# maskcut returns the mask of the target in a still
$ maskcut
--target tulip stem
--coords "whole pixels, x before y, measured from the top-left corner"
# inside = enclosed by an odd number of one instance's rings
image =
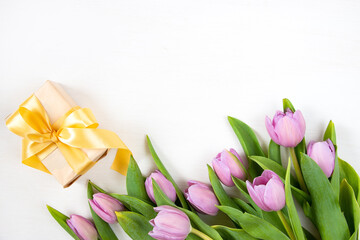
[[[285,217],[281,211],[280,209],[278,212],[277,210],[277,213],[283,225],[291,240],[296,240],[296,238],[289,224],[285,218]]]
[[[192,233],[200,237],[204,240],[214,240],[202,232],[194,228],[192,228],[191,230],[191,234]]]
[[[296,154],[294,148],[290,148],[290,154],[293,161],[293,163],[297,179],[299,183],[301,188],[304,192],[308,193],[308,190],[304,181],[304,179],[302,175]]]

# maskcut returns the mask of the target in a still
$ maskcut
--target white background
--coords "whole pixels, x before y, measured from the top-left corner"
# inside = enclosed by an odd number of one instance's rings
[[[153,1],[139,0],[84,1],[74,0],[50,1],[0,0],[0,111],[2,119],[15,110],[19,104],[48,79],[59,82],[81,107],[91,107],[102,127],[115,131],[131,149],[145,176],[155,169],[144,139],[149,134],[161,158],[182,188],[186,187],[186,180],[192,179],[208,181],[206,165],[223,148],[235,147],[243,154],[240,146],[227,120],[227,114],[239,118],[252,126],[265,147],[269,140],[264,124],[265,115],[271,116],[282,107],[281,98],[289,97],[297,109],[301,109],[307,124],[306,139],[320,140],[330,118],[336,125],[340,156],[360,171],[359,115],[360,41],[360,2],[356,0],[304,1],[272,0],[184,0],[180,1],[160,0]],[[7,129],[3,121],[0,128],[1,139],[0,152],[1,159],[0,174],[1,189],[0,198],[0,240],[16,239],[61,240],[70,238],[52,218],[44,205],[48,204],[68,215],[74,213],[90,217],[86,197],[86,180],[91,179],[109,191],[125,193],[125,178],[110,169],[114,151],[68,189],[64,189],[50,176],[21,164],[21,140]],[[116,224],[115,229],[121,239],[128,239]]]

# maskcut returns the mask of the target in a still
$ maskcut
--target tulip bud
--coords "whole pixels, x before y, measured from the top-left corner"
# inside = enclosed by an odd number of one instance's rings
[[[153,208],[158,214],[154,219],[150,220],[150,224],[154,227],[152,231],[149,232],[149,235],[154,238],[160,240],[170,240],[168,239],[177,240],[183,240],[187,237],[191,230],[191,225],[189,219],[185,213],[173,207],[168,206],[163,206]]]
[[[69,219],[66,220],[66,221],[68,225],[78,237],[82,240],[97,240],[98,238],[97,230],[91,222],[83,217],[78,215],[72,214]]]
[[[283,183],[277,174],[270,170],[264,170],[262,174],[254,179],[253,183],[246,181],[246,184],[249,195],[256,204],[260,208],[265,211],[278,211],[282,209],[285,205],[285,191]]]
[[[117,221],[117,217],[116,216],[115,211],[121,211],[125,209],[122,203],[116,199],[106,194],[102,193],[97,193],[93,195],[93,199],[89,199],[89,202],[91,207],[98,216],[106,222],[111,224],[116,222]]]
[[[177,197],[175,189],[171,182],[168,180],[166,178],[160,171],[156,170],[155,172],[151,173],[149,177],[146,178],[145,185],[146,191],[150,199],[155,203],[156,203],[154,195],[153,188],[152,180],[153,180],[158,184],[160,188],[172,202],[176,202],[175,201]]]
[[[334,169],[335,163],[335,148],[331,140],[327,138],[327,140],[322,142],[318,142],[310,141],[307,148],[307,152],[308,156],[312,158],[319,166],[323,171],[328,178],[332,175]]]
[[[185,191],[184,193],[186,198],[196,210],[202,213],[214,216],[217,214],[218,210],[219,209],[215,206],[220,204],[219,203],[211,187],[208,185],[201,182],[195,181],[188,181],[188,186],[189,186]]]
[[[247,167],[248,169],[248,164],[247,160],[245,160],[241,159],[239,155],[234,149],[230,149],[230,151],[224,150],[216,156],[212,163],[215,172],[220,180],[224,185],[229,186],[229,187],[234,186],[234,184],[232,180],[232,176],[236,177],[240,179],[245,180],[247,176],[246,171]]]
[[[277,111],[272,121],[269,117],[266,117],[265,124],[268,132],[272,140],[279,145],[286,147],[295,147],[301,142],[304,137],[305,133],[305,121],[301,112],[298,110],[294,113],[288,108],[285,113],[280,111]]]

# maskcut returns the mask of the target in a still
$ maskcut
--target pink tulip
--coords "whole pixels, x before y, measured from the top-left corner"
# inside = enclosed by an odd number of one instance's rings
[[[239,155],[234,149],[230,149],[230,151],[224,150],[216,156],[212,163],[215,172],[220,180],[224,185],[229,186],[229,187],[234,186],[234,184],[232,180],[232,176],[236,177],[240,179],[245,180],[247,176],[246,171],[247,167],[248,169],[248,164],[247,160],[245,160],[241,159]]]
[[[89,204],[90,202],[91,207],[98,216],[106,222],[111,224],[116,222],[117,221],[117,217],[116,216],[115,211],[120,211],[125,210],[125,208],[121,202],[114,198],[106,194],[102,193],[97,193],[93,195],[93,199],[89,199]]]
[[[211,187],[208,185],[201,182],[195,181],[188,181],[188,186],[189,186],[185,191],[184,193],[186,198],[191,204],[195,209],[202,213],[214,216],[217,214],[218,210],[219,209],[215,206],[220,204],[219,203]]]
[[[302,140],[304,138],[306,126],[305,125],[305,121],[301,112],[298,110],[294,113],[288,108],[285,113],[280,111],[277,111],[272,121],[269,117],[266,117],[265,124],[268,132],[272,140],[279,145],[286,147],[294,147],[298,145]]]
[[[320,167],[328,178],[332,175],[334,169],[335,163],[335,148],[331,140],[327,138],[327,140],[322,142],[318,142],[310,141],[307,148],[307,152],[308,156],[312,158]]]
[[[265,211],[278,211],[282,209],[285,205],[285,191],[283,183],[277,174],[270,170],[264,170],[262,174],[254,179],[253,183],[246,181],[247,189],[250,196],[255,203],[260,208]]]
[[[152,237],[159,240],[183,240],[187,237],[191,230],[191,226],[190,221],[186,214],[179,210],[173,207],[167,206],[161,206],[159,207],[155,207],[154,210],[159,213],[154,219],[150,220],[150,224],[154,227],[152,231],[148,233]]]
[[[97,240],[98,238],[97,230],[91,222],[85,218],[81,216],[75,214],[71,214],[70,219],[67,219],[66,221],[68,225],[77,236],[82,240]]]
[[[151,173],[149,177],[148,176],[145,182],[145,187],[148,195],[151,200],[155,203],[156,203],[154,195],[153,188],[152,180],[153,180],[158,184],[160,188],[166,195],[171,201],[175,202],[175,201],[177,197],[175,189],[173,185],[160,171],[156,170],[155,172]]]

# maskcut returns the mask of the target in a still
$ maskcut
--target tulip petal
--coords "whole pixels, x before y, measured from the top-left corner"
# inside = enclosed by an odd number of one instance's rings
[[[300,110],[296,110],[293,116],[293,117],[296,121],[298,124],[300,131],[301,135],[303,135],[304,136],[306,128],[306,124],[303,116]]]
[[[248,192],[250,196],[257,206],[261,208],[262,210],[266,211],[270,211],[270,209],[263,203],[262,198],[255,189],[254,189],[252,184],[248,181],[246,181],[246,184]]]
[[[281,178],[274,172],[270,170],[264,170],[261,175],[261,176],[266,178],[268,181],[273,178],[274,178],[279,181],[282,182]]]
[[[231,177],[231,173],[230,170],[226,164],[221,161],[217,159],[214,159],[212,162],[213,167],[215,172],[220,180],[223,184],[229,187],[234,186],[234,184]]]
[[[285,147],[294,147],[300,143],[303,138],[304,134],[302,134],[300,130],[297,122],[293,119],[289,117],[286,116],[279,120],[274,130],[278,137],[279,141],[279,145],[281,145]]]
[[[265,188],[264,197],[264,203],[267,207],[273,211],[278,211],[282,209],[285,205],[285,195],[284,184],[280,181],[279,181],[274,178],[270,179]]]
[[[192,185],[187,189],[188,191],[187,198],[190,203],[198,210],[203,213],[215,216],[218,212],[218,208],[215,206],[220,204],[219,203],[213,191],[206,186],[205,187],[200,185]]]
[[[248,162],[246,158],[244,158],[244,159],[240,157],[240,156],[235,149],[231,148],[230,149],[229,151],[233,154],[234,154],[237,159],[240,160],[240,161],[243,165],[245,168],[246,169],[248,169]]]
[[[266,117],[265,121],[265,125],[268,132],[272,140],[276,143],[280,145],[279,139],[278,136],[275,131],[274,126],[271,121],[269,117]]]
[[[89,203],[91,207],[98,216],[106,222],[111,223],[111,224],[116,222],[116,218],[117,220],[115,213],[112,214],[105,211],[93,200],[91,199],[89,199]]]

